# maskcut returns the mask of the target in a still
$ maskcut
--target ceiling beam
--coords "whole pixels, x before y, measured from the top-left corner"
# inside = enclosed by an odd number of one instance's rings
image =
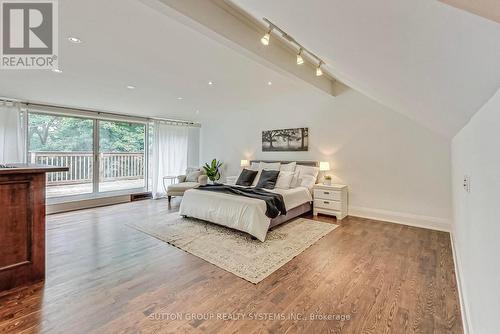
[[[315,70],[316,66],[309,61],[299,66],[296,63],[296,51],[292,45],[276,35],[272,33],[271,42],[267,47],[261,44],[260,39],[268,31],[264,23],[257,20],[230,2],[223,0],[142,0],[142,2],[166,15],[183,23],[239,52],[244,54],[250,58],[287,76],[294,76],[323,91],[333,96],[339,95],[349,87],[337,80],[323,68],[323,76],[315,76]]]
[[[449,5],[469,12],[500,23],[500,4],[499,0],[439,0],[442,2]]]

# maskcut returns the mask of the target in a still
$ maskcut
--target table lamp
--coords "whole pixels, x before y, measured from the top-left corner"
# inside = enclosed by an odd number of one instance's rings
[[[319,167],[320,171],[324,172],[329,171],[330,171],[330,166],[329,162],[320,162],[320,166]],[[324,176],[324,180],[323,184],[326,185],[331,185],[332,176],[328,175],[325,174]]]

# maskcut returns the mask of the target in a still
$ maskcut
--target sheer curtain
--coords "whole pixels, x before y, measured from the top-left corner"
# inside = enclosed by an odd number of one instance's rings
[[[188,127],[188,158],[187,162],[188,168],[200,168],[200,127]]]
[[[0,101],[0,163],[6,163],[25,162],[25,143],[21,108],[20,104]]]
[[[162,196],[166,193],[163,187],[163,176],[175,176],[183,174],[186,172],[188,156],[188,140],[189,128],[185,126],[180,126],[165,124],[159,121],[155,121],[154,126],[154,134],[152,154],[152,189],[153,197],[157,198]]]

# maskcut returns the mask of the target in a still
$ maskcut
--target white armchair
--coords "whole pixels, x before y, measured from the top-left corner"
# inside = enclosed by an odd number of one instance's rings
[[[186,175],[181,175],[177,176],[177,183],[169,185],[167,188],[167,198],[170,203],[172,196],[183,196],[185,191],[195,188],[201,185],[206,185],[208,181],[208,178],[203,169],[188,168],[186,171]]]

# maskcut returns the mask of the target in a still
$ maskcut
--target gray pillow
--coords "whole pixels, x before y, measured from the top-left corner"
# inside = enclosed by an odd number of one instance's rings
[[[244,186],[248,187],[251,186],[255,178],[258,173],[258,171],[249,170],[247,169],[243,169],[241,173],[236,182],[236,185]]]
[[[195,171],[194,172],[190,172],[188,175],[187,173],[186,182],[198,182],[198,179],[201,174],[201,172],[199,171]]]
[[[280,171],[268,170],[262,170],[260,178],[256,186],[256,188],[274,189],[279,175]]]

